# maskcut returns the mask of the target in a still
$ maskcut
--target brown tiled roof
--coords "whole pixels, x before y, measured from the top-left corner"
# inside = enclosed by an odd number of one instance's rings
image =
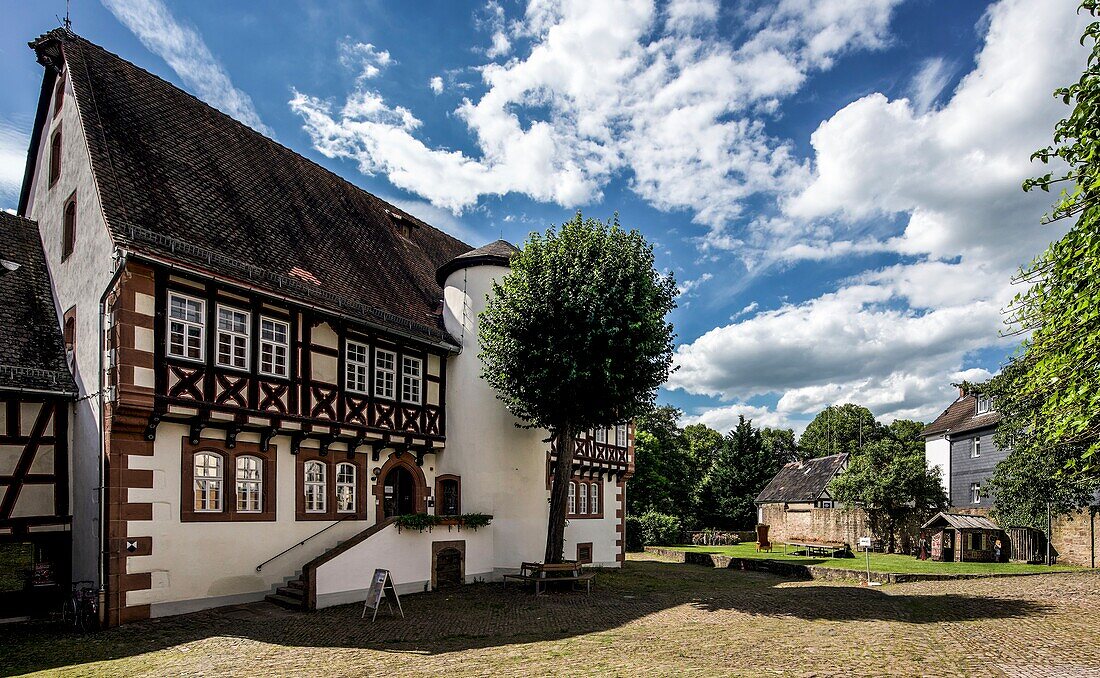
[[[994,426],[1000,421],[1000,415],[995,411],[977,415],[977,397],[973,394],[968,394],[959,398],[931,423],[923,429],[922,433],[925,437],[947,433],[960,433]]]
[[[948,526],[958,530],[974,529],[993,530],[999,530],[1000,528],[988,518],[983,516],[960,514],[956,514],[941,512],[923,524],[922,529],[928,529],[933,527]]]
[[[486,265],[500,265],[507,266],[512,256],[521,250],[507,241],[501,239],[460,255],[449,261],[439,268],[436,274],[437,281],[442,285],[448,275],[454,271],[471,266]]]
[[[799,502],[814,502],[827,488],[829,483],[843,467],[848,457],[847,452],[834,455],[787,463],[755,499],[756,503]]]
[[[35,222],[0,211],[0,391],[25,389],[70,394],[75,393],[75,387],[67,364],[62,336],[58,323],[47,266]]]
[[[437,307],[443,293],[434,276],[439,267],[471,247],[352,184],[144,70],[74,34],[58,29],[31,43],[43,60],[60,44],[75,91],[107,222],[115,241],[134,250],[181,261],[313,303],[430,338],[448,340]]]

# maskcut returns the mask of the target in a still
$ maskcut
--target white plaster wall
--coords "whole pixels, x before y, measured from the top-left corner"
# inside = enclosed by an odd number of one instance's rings
[[[618,536],[615,529],[620,520],[615,517],[618,505],[615,499],[618,485],[611,479],[605,479],[601,485],[601,502],[603,506],[603,518],[572,518],[568,520],[565,535],[565,558],[572,559],[576,557],[576,545],[580,543],[591,542],[593,546],[592,564],[607,567],[619,567],[617,556],[620,548],[615,543]]]
[[[181,440],[189,431],[183,424],[164,423],[159,427],[152,457],[128,456],[130,468],[153,470],[153,489],[129,489],[130,502],[153,502],[153,520],[128,522],[129,536],[152,536],[152,555],[127,558],[129,573],[152,572],[152,589],[127,592],[127,605],[153,604],[152,615],[158,616],[157,604],[199,601],[185,608],[165,606],[160,614],[225,604],[225,600],[262,599],[275,585],[297,576],[303,564],[374,523],[374,495],[367,497],[367,521],[348,520],[266,565],[257,573],[255,566],[331,524],[327,521],[295,521],[295,458],[290,452],[290,438],[280,435],[271,441],[276,447],[276,520],[271,522],[180,522],[181,481]],[[204,437],[224,441],[224,433],[208,429]],[[244,433],[237,439],[242,442],[258,442],[257,435]],[[334,444],[329,454],[342,456],[345,450]],[[316,443],[308,440],[302,444],[306,449]]]
[[[38,222],[56,300],[59,323],[64,312],[73,306],[77,307],[76,356],[73,372],[81,396],[99,390],[99,298],[113,275],[113,242],[105,223],[84,133],[78,113],[76,96],[67,78],[61,116],[52,117],[53,103],[37,150],[36,172],[29,196],[26,216]],[[99,512],[97,487],[99,480],[99,403],[96,397],[75,403],[71,429],[71,475],[73,526],[73,579],[98,581],[97,561]],[[75,190],[78,201],[75,249],[68,259],[61,261],[63,211],[65,202]],[[56,184],[50,188],[48,178],[50,139],[59,121],[62,126],[62,172]]]
[[[317,604],[319,608],[354,601],[362,601],[375,569],[388,569],[399,594],[426,590],[424,584],[431,582],[432,542],[453,541],[465,541],[465,574],[467,582],[480,578],[490,579],[493,575],[493,525],[476,530],[451,528],[439,526],[430,531],[399,530],[394,526],[387,527],[318,568],[316,576]]]
[[[462,512],[493,513],[494,567],[503,570],[517,569],[522,561],[542,561],[544,557],[549,494],[546,483],[547,430],[521,428],[481,375],[482,364],[478,356],[478,314],[484,309],[492,280],[508,273],[507,267],[477,266],[452,272],[444,284],[444,318],[447,330],[461,343],[461,353],[448,360],[446,391],[447,444],[438,461],[437,472],[459,474],[462,479]],[[603,560],[609,548],[615,549],[614,521],[604,520],[573,520],[566,528],[566,555],[571,558],[577,542],[593,541],[594,557]],[[615,516],[615,492],[604,485],[605,515]],[[614,562],[613,554],[606,559]]]
[[[930,469],[939,466],[941,474],[941,484],[950,497],[950,442],[943,436],[932,438],[927,438],[925,442],[926,467]]]

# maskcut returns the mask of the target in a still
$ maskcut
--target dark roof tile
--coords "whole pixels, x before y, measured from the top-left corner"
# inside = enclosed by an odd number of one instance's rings
[[[923,429],[922,434],[926,437],[943,434],[949,432],[953,434],[976,430],[995,426],[1000,420],[1000,414],[995,411],[977,415],[977,397],[973,394],[968,394],[959,398],[931,423]]]
[[[787,463],[756,498],[756,503],[805,502],[816,501],[827,488],[829,483],[844,466],[848,458],[848,453],[834,455]]]

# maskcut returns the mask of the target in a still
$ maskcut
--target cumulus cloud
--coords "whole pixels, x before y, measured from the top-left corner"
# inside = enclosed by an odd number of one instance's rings
[[[444,86],[443,80],[441,76],[435,76],[430,79],[429,84],[430,90],[435,94],[439,94],[443,92]]]
[[[0,200],[7,206],[12,206],[16,204],[24,173],[29,143],[29,137],[11,122],[0,120]]]
[[[161,0],[101,0],[104,6],[141,41],[146,48],[163,59],[181,79],[187,88],[202,100],[250,127],[270,136],[273,132],[261,120],[250,97],[234,86],[222,65],[213,55],[196,30],[177,21]]]
[[[686,295],[697,288],[704,283],[713,278],[713,274],[708,272],[701,274],[697,279],[687,280],[683,281],[679,286],[679,295]]]
[[[463,100],[454,114],[466,124],[476,143],[475,155],[427,145],[404,126],[344,116],[339,107],[304,94],[290,101],[316,146],[322,153],[355,160],[364,171],[385,174],[394,184],[456,213],[477,203],[480,197],[516,193],[570,207],[602,198],[602,188],[615,176],[626,174],[634,191],[659,209],[690,209],[696,222],[710,227],[704,246],[727,247],[735,241],[725,230],[742,213],[741,201],[757,192],[793,191],[809,179],[805,166],[793,156],[791,144],[768,136],[758,116],[798,90],[812,72],[830,67],[837,56],[853,49],[875,49],[885,44],[891,9],[900,0],[827,0],[808,10],[804,2],[754,3],[746,13],[747,37],[737,44],[718,37],[712,27],[719,14],[714,2],[680,0],[659,13],[652,0],[609,0],[605,2],[530,0],[521,22],[506,27],[499,4],[489,3],[490,23],[502,35],[530,39],[530,52],[503,63],[488,62],[480,70],[487,91],[477,100]],[[363,96],[365,85],[360,82],[350,97]],[[447,169],[446,181],[440,181],[440,168]]]
[[[739,416],[743,416],[747,419],[751,419],[754,426],[759,427],[768,427],[784,429],[794,429],[796,435],[800,435],[808,424],[808,420],[792,419],[785,414],[762,406],[755,406],[743,404],[732,405],[702,410],[693,414],[688,414],[681,418],[680,425],[687,425],[700,423],[723,433],[727,433],[735,428],[739,421]]]
[[[380,50],[370,43],[355,42],[346,37],[339,47],[340,54],[339,59],[342,65],[358,71],[357,80],[362,81],[377,77],[381,71],[393,62],[390,53],[385,50]]]

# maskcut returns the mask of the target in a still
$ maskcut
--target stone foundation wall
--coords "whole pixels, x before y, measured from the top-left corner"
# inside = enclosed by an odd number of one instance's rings
[[[782,504],[767,504],[762,507],[763,523],[769,525],[769,539],[774,542],[803,541],[846,543],[857,545],[859,537],[865,534],[867,519],[865,513],[860,509],[815,508],[808,510],[785,510]]]

